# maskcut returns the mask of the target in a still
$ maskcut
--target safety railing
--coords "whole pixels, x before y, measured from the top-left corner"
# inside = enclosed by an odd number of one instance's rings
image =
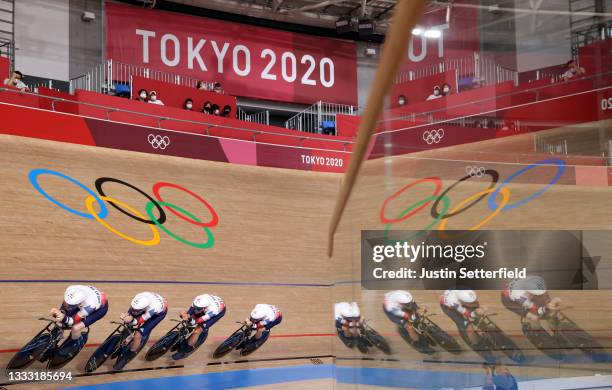
[[[318,102],[295,115],[286,121],[285,128],[311,133],[321,133],[329,126],[335,128],[336,118],[336,114],[357,115],[358,111],[358,107],[350,105],[337,104],[318,101]]]
[[[191,87],[195,88],[200,80],[192,77],[167,72],[159,71],[146,67],[137,65],[121,63],[110,59],[104,63],[94,67],[89,71],[70,80],[70,92],[73,93],[78,89],[101,93],[110,94],[114,93],[117,84],[130,84],[132,77],[138,76],[168,83]],[[204,82],[207,89],[213,89],[213,83],[209,82]]]
[[[489,102],[504,98],[530,93],[534,93],[534,99],[529,104],[536,103],[543,100],[540,94],[543,90],[562,85],[569,85],[587,80],[593,81],[592,88],[610,87],[600,82],[612,75],[612,71],[593,75],[585,76],[560,83],[553,83],[511,92],[481,99],[469,101],[465,103],[450,105],[443,108],[422,112],[396,115],[383,117],[380,122],[382,124],[396,120],[403,120],[415,123],[437,123],[450,121],[445,112],[468,107],[477,107]],[[486,119],[483,112],[451,119],[463,127],[472,127],[471,124],[477,124],[476,127],[487,126],[491,125],[494,128],[502,128],[509,125],[507,121],[497,121],[491,118]],[[392,132],[410,130],[410,126],[408,128],[389,130],[379,132],[376,135]],[[520,122],[510,124],[514,128],[520,128]],[[508,109],[513,107],[505,107],[504,110]]]
[[[15,46],[13,41],[2,38],[0,38],[0,55],[9,59],[10,69],[11,70],[15,69],[14,68],[14,64]]]
[[[442,73],[448,70],[457,70],[457,76],[459,80],[469,78],[477,85],[493,85],[508,81],[512,81],[518,84],[518,72],[504,67],[498,64],[491,58],[475,51],[473,55],[460,58],[453,58],[445,59],[438,63],[433,64],[414,70],[404,72],[399,74],[396,78],[396,83],[402,83],[427,77]]]
[[[171,121],[192,124],[200,126],[204,126],[205,136],[216,137],[210,134],[210,130],[215,128],[226,129],[241,131],[252,134],[252,141],[257,142],[257,135],[271,135],[300,140],[300,145],[307,140],[312,140],[329,142],[342,145],[343,150],[347,152],[347,146],[355,143],[352,141],[329,138],[310,137],[305,135],[298,135],[279,133],[261,130],[249,129],[223,124],[214,123],[162,116],[131,110],[124,109],[85,102],[28,92],[22,92],[18,90],[0,87],[0,92],[6,92],[24,95],[30,95],[49,100],[51,101],[51,110],[55,112],[62,112],[56,109],[57,103],[67,103],[86,106],[95,108],[105,110],[106,114],[106,120],[111,120],[111,113],[118,112],[132,114],[144,117],[153,118],[157,119],[157,128],[164,130],[177,131],[172,129],[166,129],[162,127],[162,123],[171,122]]]
[[[267,110],[250,114],[249,114],[240,107],[237,107],[237,118],[240,120],[267,125],[269,125],[270,112]]]

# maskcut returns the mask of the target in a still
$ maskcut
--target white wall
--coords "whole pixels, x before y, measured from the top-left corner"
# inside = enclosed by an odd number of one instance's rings
[[[67,81],[69,73],[69,0],[16,0],[15,5],[15,33],[16,49],[15,68],[25,74],[35,76]]]
[[[358,107],[365,107],[370,89],[371,88],[380,56],[380,51],[381,47],[377,44],[368,44],[361,42],[356,42],[357,58],[357,76],[358,98]],[[376,56],[372,57],[368,57],[364,54],[366,47],[371,47],[376,48],[377,52]]]

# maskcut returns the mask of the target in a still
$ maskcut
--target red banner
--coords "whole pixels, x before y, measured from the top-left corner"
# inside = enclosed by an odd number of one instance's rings
[[[125,63],[140,65],[157,70],[192,76],[207,81],[220,81],[226,92],[233,95],[292,102],[313,103],[324,97],[324,101],[357,105],[356,47],[353,42],[317,37],[229,22],[123,5],[106,2],[106,58]]]

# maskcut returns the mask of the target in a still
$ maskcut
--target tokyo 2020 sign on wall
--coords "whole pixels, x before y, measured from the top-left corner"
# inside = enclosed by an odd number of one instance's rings
[[[180,75],[185,75],[208,81],[220,81],[228,94],[288,102],[313,103],[324,97],[325,101],[346,104],[357,104],[357,92],[356,48],[354,43],[336,39],[317,37],[236,23],[111,3],[106,3],[106,58],[116,61]]]

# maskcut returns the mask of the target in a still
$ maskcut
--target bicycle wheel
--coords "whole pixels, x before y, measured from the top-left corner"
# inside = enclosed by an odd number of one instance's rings
[[[162,356],[176,344],[178,340],[179,336],[179,331],[175,330],[169,332],[160,339],[150,348],[145,357],[145,360],[150,361],[156,360]]]
[[[387,355],[392,354],[391,348],[387,341],[377,332],[373,329],[368,329],[366,332],[366,337],[371,344],[375,346]]]
[[[50,369],[57,369],[61,368],[67,364],[77,356],[84,347],[87,341],[88,337],[88,333],[85,333],[82,335],[83,339],[79,344],[77,348],[73,348],[73,343],[70,337],[66,340],[64,342],[51,356],[47,368]]]
[[[522,331],[526,338],[540,351],[552,359],[560,361],[564,359],[564,355],[563,350],[567,348],[566,341],[559,337],[552,336],[544,329],[533,329],[529,324],[525,323],[522,326]]]
[[[88,360],[85,366],[85,372],[89,373],[93,372],[102,365],[103,365],[110,355],[114,353],[119,343],[121,335],[115,334],[110,337],[101,345],[100,345]]]
[[[224,356],[230,352],[240,344],[244,337],[243,331],[238,333],[231,336],[218,346],[213,353],[213,358],[220,358]]]
[[[448,352],[455,354],[460,354],[462,351],[460,344],[451,336],[434,323],[430,322],[427,327],[427,333],[429,337],[435,341],[435,343]]]
[[[7,369],[18,369],[27,367],[43,353],[47,348],[51,340],[51,335],[48,333],[44,333],[35,337],[18,351],[13,357],[7,365]]]

